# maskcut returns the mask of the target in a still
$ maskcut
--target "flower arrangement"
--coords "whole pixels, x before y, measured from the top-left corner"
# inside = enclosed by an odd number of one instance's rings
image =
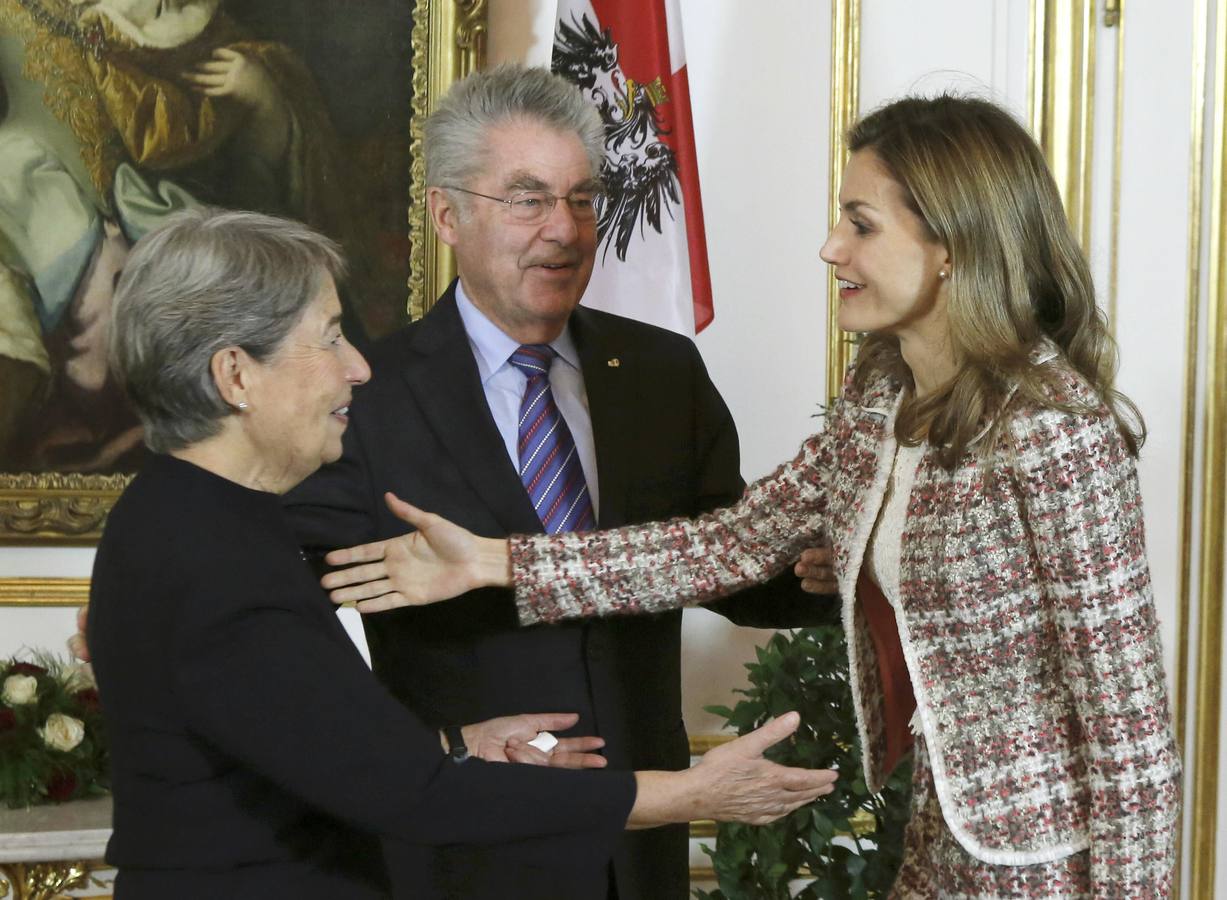
[[[98,694],[88,667],[55,659],[47,654],[35,654],[32,661],[0,660],[0,801],[11,809],[105,794],[109,789],[108,759]]]

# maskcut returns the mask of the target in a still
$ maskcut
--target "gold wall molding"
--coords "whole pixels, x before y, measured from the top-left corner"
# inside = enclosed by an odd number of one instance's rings
[[[1123,146],[1125,63],[1125,23],[1123,0],[1109,0],[1105,3],[1104,26],[1115,29],[1115,49],[1116,57],[1114,93],[1114,119],[1112,177],[1110,205],[1110,223],[1108,277],[1108,318],[1113,335],[1115,335],[1118,312],[1119,280],[1119,246],[1122,162]]]
[[[429,309],[443,289],[455,276],[455,263],[449,248],[439,240],[430,223],[426,205],[425,164],[422,141],[422,124],[453,82],[480,68],[485,63],[487,30],[487,0],[420,0],[415,15],[412,42],[415,63],[413,73],[413,112],[411,120],[411,198],[409,220],[411,264],[409,314],[412,319],[420,318]]]
[[[831,37],[829,140],[829,228],[833,229],[839,217],[839,187],[847,158],[846,133],[859,116],[860,47],[861,0],[832,0]],[[831,402],[839,394],[845,371],[853,356],[853,340],[838,327],[839,300],[834,270],[828,270],[827,360],[827,397]]]
[[[689,736],[689,750],[692,757],[701,756],[712,749],[734,740],[737,736],[728,732],[693,735]]]
[[[1091,199],[1091,172],[1094,114],[1096,17],[1094,0],[1032,0],[1030,11],[1028,118],[1032,132],[1043,149],[1059,188],[1068,217],[1084,250],[1090,249]]]
[[[1195,0],[1191,82],[1190,148],[1189,185],[1187,311],[1185,349],[1185,397],[1182,413],[1181,474],[1178,531],[1179,558],[1177,592],[1177,654],[1175,676],[1175,728],[1177,744],[1186,763],[1186,778],[1191,774],[1193,787],[1186,802],[1199,793],[1196,782],[1205,760],[1190,758],[1186,750],[1189,695],[1190,643],[1194,556],[1196,435],[1202,289],[1202,251],[1205,120],[1207,42],[1207,0]],[[1183,864],[1178,864],[1173,885],[1173,897],[1182,897]],[[1184,832],[1178,829],[1177,859],[1183,861]],[[1217,762],[1217,743],[1210,766]]]
[[[1224,528],[1227,511],[1227,416],[1227,0],[1215,0],[1215,17],[1213,95],[1214,121],[1210,175],[1208,268],[1202,433],[1199,557],[1197,568],[1198,627],[1190,809],[1190,897],[1214,896],[1217,820],[1219,740],[1221,703],[1224,566]]]
[[[86,578],[35,578],[21,577],[17,578],[0,579],[0,606],[73,607],[83,605],[88,602],[90,580]]]

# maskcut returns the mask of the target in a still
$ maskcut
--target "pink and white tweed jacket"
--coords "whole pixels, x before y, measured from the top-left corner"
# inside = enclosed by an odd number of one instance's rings
[[[1096,897],[1164,897],[1170,893],[1181,767],[1172,735],[1147,561],[1137,473],[1113,419],[1087,384],[1050,346],[1039,361],[1057,374],[1052,401],[1086,403],[1094,413],[1072,414],[1014,396],[1006,403],[987,454],[969,450],[951,473],[926,449],[915,475],[901,538],[896,612],[944,818],[955,836],[972,856],[989,864],[1022,865],[1051,861],[1089,847]],[[851,678],[867,781],[876,790],[882,785],[882,709],[873,644],[853,592],[892,467],[900,386],[881,378],[859,395],[848,380],[822,432],[807,440],[796,458],[748,488],[737,505],[704,517],[581,535],[516,537],[510,545],[522,623],[619,613],[651,612],[707,601],[771,577],[825,536],[832,542],[848,641]]]

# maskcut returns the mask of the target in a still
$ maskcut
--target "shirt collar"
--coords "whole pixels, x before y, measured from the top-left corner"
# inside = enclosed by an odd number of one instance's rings
[[[464,328],[474,352],[483,385],[508,362],[509,356],[521,346],[493,322],[468,298],[461,282],[457,281],[455,293],[457,306]],[[578,352],[568,324],[561,334],[550,345],[562,360],[578,371],[580,367]]]

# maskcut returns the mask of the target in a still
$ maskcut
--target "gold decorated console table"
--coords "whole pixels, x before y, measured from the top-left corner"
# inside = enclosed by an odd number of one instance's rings
[[[111,798],[94,799],[22,810],[0,809],[0,897],[4,900],[52,900],[66,896],[65,892],[91,886],[106,887],[91,876],[94,871],[107,867],[101,860],[111,833]]]

